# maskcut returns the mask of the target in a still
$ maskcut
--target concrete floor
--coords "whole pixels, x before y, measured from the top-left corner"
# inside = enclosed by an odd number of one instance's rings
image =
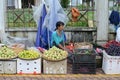
[[[43,74],[31,75],[25,74],[27,75],[23,74],[21,74],[17,75],[19,74],[14,74],[10,75],[4,74],[2,75],[1,73],[0,78],[0,80],[120,80],[120,74],[109,74],[109,75],[104,73],[102,69],[101,68],[97,68],[96,70],[96,74],[73,74],[71,71],[70,65],[69,65],[67,74],[61,74],[55,75],[57,74],[53,75],[55,74]]]
[[[42,74],[40,75],[0,75],[0,80],[120,80],[120,74],[118,75],[112,75],[98,74],[91,75],[89,74],[73,74],[59,75],[46,75]]]

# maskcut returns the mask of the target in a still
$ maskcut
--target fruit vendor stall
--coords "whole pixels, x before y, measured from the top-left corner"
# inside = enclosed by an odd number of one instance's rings
[[[26,46],[26,44],[23,44],[15,43],[7,45],[8,44],[1,44],[0,49],[0,74],[68,74],[68,70],[67,72],[69,66],[68,64],[71,64],[72,66],[71,65],[72,70],[71,70],[73,74],[82,74],[80,73],[89,74],[96,74],[97,61],[96,58],[97,56],[102,55],[103,60],[102,67],[103,71],[107,74],[120,74],[119,69],[116,72],[116,69],[119,65],[120,58],[119,57],[119,46],[120,44],[116,42],[112,41],[107,43],[102,47],[106,48],[103,50],[98,48],[94,48],[94,47],[92,44],[88,43],[83,43],[85,42],[79,43],[71,43],[68,45],[66,45],[66,48],[68,48],[73,52],[72,55],[72,61],[69,63],[68,60],[68,53],[59,49],[55,47],[50,48],[49,46],[49,49],[43,49],[42,47],[38,47],[37,45],[37,48],[33,46],[29,47]],[[101,4],[98,4],[97,8],[100,8],[96,14],[98,16],[96,20],[100,23],[97,23],[97,30],[98,28],[97,35],[97,40],[98,42],[103,40],[107,41],[108,33],[107,22],[107,18],[104,22],[104,20],[100,20],[102,19],[107,17],[107,14],[103,14],[104,13],[99,14],[97,13],[104,11],[107,13],[107,12],[104,7],[108,5],[105,4],[105,6],[102,6],[104,8],[98,7],[102,5],[102,1],[101,0],[97,1]],[[56,16],[55,15],[51,15],[52,17],[49,21],[51,21],[51,24],[55,22],[55,19],[53,19],[53,16]],[[79,35],[74,37],[71,39],[75,38],[77,41],[78,39],[77,37],[81,35],[75,33],[75,35]],[[51,26],[50,24],[48,28],[52,31],[54,30],[54,27],[49,27]],[[44,26],[42,26],[43,22],[37,26],[41,26],[41,28],[45,28],[45,24]],[[50,34],[44,34],[45,32],[42,30],[39,32],[43,31],[43,34],[44,35],[48,36]],[[45,38],[46,43],[49,43],[49,39]],[[47,16],[46,12],[43,16],[42,14],[42,18],[43,20],[46,14]],[[62,16],[60,19],[63,18],[61,19],[67,18]],[[100,36],[104,34],[105,38]],[[42,38],[40,37],[42,36],[38,36],[38,39]],[[45,6],[43,10],[45,11]],[[55,11],[49,11],[53,13],[53,12]],[[105,24],[103,25],[101,27],[101,24]],[[44,39],[41,39],[41,43],[42,41]],[[61,11],[56,11],[59,12],[63,12]],[[64,21],[67,22],[67,19]],[[0,22],[3,23],[1,20]],[[54,6],[55,7],[57,8],[58,7]],[[53,5],[51,5],[52,6],[53,8]],[[102,32],[103,34],[100,33]],[[58,0],[54,0],[56,1]]]
[[[18,44],[6,45],[1,45],[0,50],[0,54],[1,70],[0,74],[68,74],[68,61],[67,56],[68,58],[68,54],[67,52],[60,49],[56,47],[55,46],[47,50],[40,47],[37,48],[33,47],[27,47],[25,50],[24,44],[20,44],[16,43]],[[78,47],[81,48],[81,49],[77,49],[72,53],[73,58],[72,59],[73,62],[69,64],[72,64],[72,73],[79,74],[77,73],[94,74],[96,73],[96,62],[95,57],[96,55],[93,49],[82,49],[84,47]],[[16,51],[15,49],[16,47]]]
[[[0,48],[0,65],[1,63],[0,67],[1,67],[0,73],[3,74],[18,74],[16,73],[21,74],[25,74],[23,73],[28,74],[37,74],[39,73],[40,75],[41,71],[41,53],[39,52],[40,51],[34,48],[30,48],[26,50],[25,50],[23,46],[22,49],[21,49],[20,45],[22,44],[14,44],[13,43],[12,47],[8,45],[2,45]],[[17,49],[17,53],[15,49],[15,48]],[[20,47],[17,47],[15,46],[19,46]]]
[[[1,63],[0,67],[1,67],[0,73],[3,74],[43,74],[41,73],[46,74],[67,74],[67,58],[68,54],[67,52],[55,47],[53,47],[48,50],[44,49],[40,47],[25,47],[25,45],[20,43],[13,43],[9,45],[1,44],[0,51],[0,65]]]
[[[117,67],[120,66],[120,43],[114,40],[110,40],[112,41],[109,41],[105,44],[102,46],[106,49],[103,51],[103,60],[102,67],[103,71],[107,74],[120,74],[120,68]]]

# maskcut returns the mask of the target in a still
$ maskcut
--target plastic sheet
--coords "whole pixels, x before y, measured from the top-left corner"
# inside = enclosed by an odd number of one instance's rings
[[[41,10],[43,4],[47,5],[46,6],[47,12],[47,16],[46,14],[45,20],[43,26],[44,27],[48,27],[50,31],[51,30],[55,30],[52,28],[55,28],[55,23],[54,25],[52,22],[56,23],[57,21],[61,21],[65,23],[65,25],[68,21],[68,18],[66,14],[60,4],[58,0],[44,0],[46,1],[42,0],[44,1],[39,5],[41,6],[34,6],[32,7],[33,11],[33,17],[36,23],[38,24],[38,22],[42,12],[42,8]],[[53,19],[56,15],[57,19],[56,20],[54,19],[51,20],[52,17]],[[52,14],[52,10],[54,13],[55,14]],[[53,25],[54,27],[52,27]]]
[[[17,43],[22,44],[26,45],[25,46],[25,48],[29,47],[33,47],[34,45],[35,44],[31,41],[27,39],[29,38],[20,37],[16,37],[8,36],[8,40],[10,45],[13,44]]]
[[[120,28],[118,28],[116,32],[117,36],[116,34],[116,41],[119,42],[120,42]]]

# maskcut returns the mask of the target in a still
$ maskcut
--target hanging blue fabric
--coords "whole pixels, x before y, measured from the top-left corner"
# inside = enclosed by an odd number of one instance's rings
[[[42,42],[44,42],[42,46],[40,47],[47,49],[49,49],[50,45],[51,37],[52,33],[47,27],[43,27],[42,32],[41,36],[42,34]]]
[[[117,11],[115,11],[113,10],[110,15],[109,19],[110,23],[115,25],[116,26],[119,24],[120,20],[119,12]]]
[[[44,44],[45,46],[43,39],[42,33],[43,29],[42,27],[43,27],[44,20],[47,13],[46,10],[45,4],[43,4],[42,8],[42,12],[40,16],[40,18],[38,24],[38,29],[36,39],[35,46],[38,47],[43,47],[44,49]]]

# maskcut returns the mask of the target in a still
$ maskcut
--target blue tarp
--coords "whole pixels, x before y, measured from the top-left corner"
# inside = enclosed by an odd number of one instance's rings
[[[37,47],[43,47],[44,48],[45,43],[44,42],[42,38],[43,38],[42,33],[43,25],[46,14],[47,14],[45,4],[43,4],[41,13],[40,18],[38,23],[38,27],[37,31],[38,29],[37,33],[35,45]]]

